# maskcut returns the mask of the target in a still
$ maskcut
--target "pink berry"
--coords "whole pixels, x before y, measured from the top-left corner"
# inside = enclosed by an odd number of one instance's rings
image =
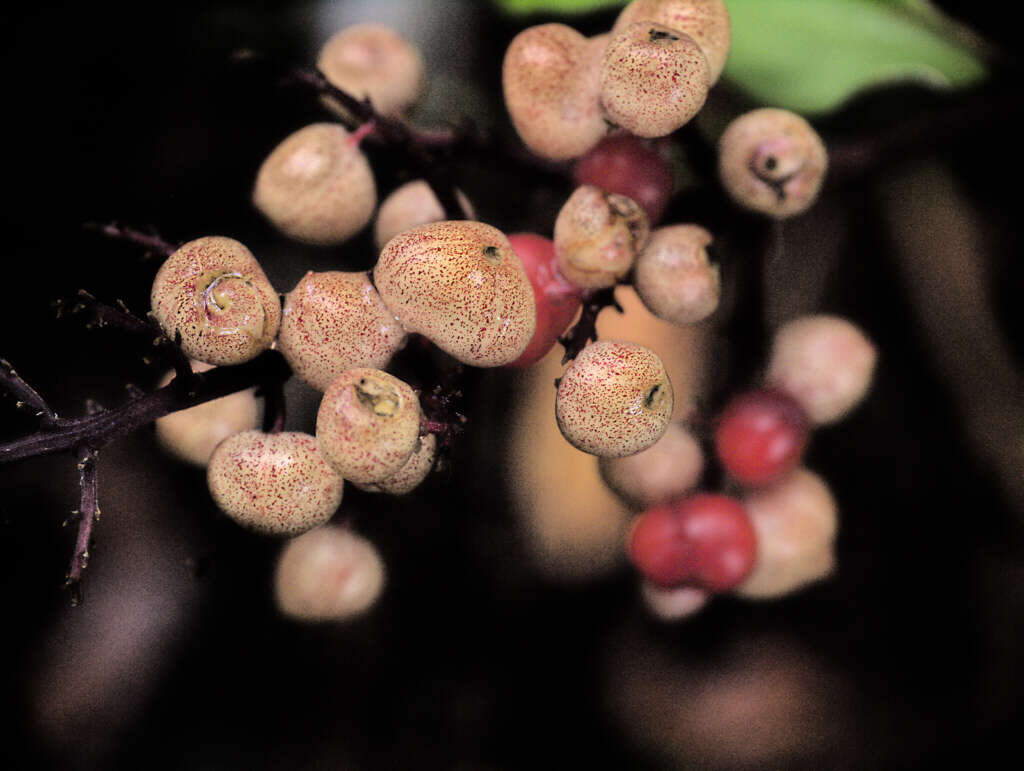
[[[642,509],[679,498],[697,486],[704,468],[704,457],[699,442],[687,428],[677,423],[670,423],[662,437],[647,449],[630,456],[615,458],[599,458],[600,475],[610,489],[626,502],[637,506]]]
[[[806,414],[797,401],[784,392],[772,389],[760,389],[741,394],[732,399],[718,418],[715,434],[715,448],[720,461],[731,476],[742,483],[750,485],[764,485],[778,480],[794,468],[800,461],[809,439],[809,422]]]
[[[396,235],[418,225],[445,220],[445,214],[435,194],[427,182],[423,180],[414,180],[403,185],[395,190],[381,203],[376,216],[374,232],[376,247],[380,250]],[[475,218],[473,206],[462,192],[457,189],[456,194],[458,201],[471,219]]]
[[[399,321],[382,300],[365,272],[309,271],[286,297],[277,346],[299,378],[322,392],[344,370],[363,367],[382,369],[387,365],[394,353],[404,345],[407,336]]]
[[[652,224],[660,220],[672,194],[674,182],[671,168],[661,153],[648,142],[628,133],[617,133],[604,138],[587,153],[578,159],[573,168],[573,178],[576,186],[591,185],[631,199],[642,206]]]
[[[707,248],[712,242],[711,233],[697,225],[676,225],[656,229],[637,259],[634,269],[634,287],[646,307],[656,316],[679,326],[701,322],[717,309],[721,292],[719,269],[717,265],[710,262]]]
[[[267,433],[251,430],[230,436],[218,445],[210,459],[207,469],[207,480],[212,497],[222,511],[241,524],[263,533],[277,535],[296,535],[324,523],[335,513],[342,499],[343,480],[327,463],[313,436],[298,432]]]
[[[566,330],[579,310],[581,303],[581,290],[567,281],[557,269],[554,256],[554,244],[551,240],[532,233],[510,234],[509,242],[521,260],[532,285],[536,304],[536,328],[532,339],[526,349],[510,366],[520,368],[531,366],[545,356],[554,346],[559,338]]]

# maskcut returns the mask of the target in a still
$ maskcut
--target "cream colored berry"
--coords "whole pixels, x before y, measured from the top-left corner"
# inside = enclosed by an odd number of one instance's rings
[[[709,597],[708,592],[700,588],[687,586],[671,587],[662,587],[644,580],[641,585],[641,595],[645,605],[652,615],[663,621],[669,622],[678,621],[696,614],[705,606]]]
[[[827,315],[811,315],[797,318],[783,325],[775,332],[766,382],[787,392],[797,400],[813,423],[820,425],[835,422],[844,416],[862,400],[870,388],[877,359],[876,347],[857,326],[843,318]]]
[[[434,192],[425,180],[414,180],[403,185],[392,192],[380,205],[375,222],[375,242],[379,250],[396,235],[418,225],[445,220],[445,213]],[[460,190],[456,190],[456,196],[460,204],[471,220],[476,216],[471,203]]]
[[[505,103],[517,132],[525,144],[538,155],[554,160],[564,160],[582,155],[592,148],[608,130],[598,100],[598,62],[607,40],[604,35],[590,41],[575,30],[563,24],[552,23],[530,27],[520,32],[510,43],[503,60],[502,79]]]
[[[173,339],[180,333],[182,350],[191,358],[215,365],[234,365],[252,359],[272,344],[279,327],[281,311],[279,298],[254,256],[243,244],[231,238],[212,236],[187,242],[166,259],[156,275],[151,293],[151,305],[154,316],[166,334]]]
[[[828,487],[818,475],[799,467],[775,485],[749,494],[744,503],[758,538],[758,551],[753,571],[736,590],[741,595],[753,598],[771,598],[781,596],[829,575],[834,567],[834,542],[838,525],[837,505]]]
[[[369,223],[376,205],[376,187],[371,169],[356,140],[337,123],[317,123],[299,130],[288,137],[271,152],[258,172],[253,194],[254,205],[284,234],[299,241],[321,245],[338,245],[358,232]]]
[[[706,57],[709,69],[709,84],[715,85],[724,68],[731,44],[731,24],[724,0],[633,0],[619,15],[613,28],[614,33],[635,22],[654,22],[669,28],[681,31],[695,40]]]
[[[825,177],[828,161],[826,149],[818,134],[806,120],[792,112],[774,108],[762,108],[744,114],[729,124],[719,141],[719,174],[724,187],[731,197],[742,206],[780,219],[796,215],[808,209],[816,200]]]
[[[471,221],[447,221],[418,226],[396,236],[383,249],[374,271],[374,282],[384,301],[395,313],[408,331],[423,334],[435,344],[465,364],[481,367],[503,366],[517,359],[532,339],[536,323],[536,310],[532,287],[521,262],[503,233],[490,225]]]
[[[651,350],[634,343],[615,341],[598,341],[586,347],[570,364],[559,382],[556,395],[556,418],[563,437],[579,450],[603,457],[620,457],[640,452],[655,443],[666,432],[673,406],[672,386],[660,358]]]
[[[258,427],[262,418],[262,401],[255,396],[255,388],[250,388],[182,410],[167,415],[155,421],[156,435],[162,446],[181,460],[203,468],[207,465],[215,447],[228,436]],[[202,362],[194,361],[191,368],[196,372],[209,371],[213,366]],[[158,386],[163,387],[173,379],[175,373],[171,370],[161,380]]]
[[[424,68],[421,54],[415,46],[392,29],[381,24],[357,24],[339,31],[326,42],[320,51],[317,66],[332,84],[359,99],[368,98],[379,113],[397,117],[416,101],[423,90]],[[328,98],[324,102],[344,117],[345,112],[338,103]]]
[[[676,325],[686,325],[700,322],[716,310],[721,293],[719,267],[710,262],[707,248],[712,242],[711,234],[699,225],[682,224],[658,228],[652,232],[650,240],[638,257],[634,269],[633,283],[640,298],[653,314]]]
[[[560,210],[554,228],[554,246],[556,263],[561,274],[574,285],[586,289],[610,287],[627,274],[632,267],[639,251],[646,245],[650,231],[649,221],[642,207],[628,197],[608,192],[591,185],[583,185],[576,189]]]
[[[626,502],[638,509],[644,509],[679,498],[696,487],[704,470],[704,455],[699,443],[690,430],[679,423],[670,423],[662,437],[645,450],[629,456],[599,459],[599,468],[602,478],[609,487]]]
[[[274,584],[277,606],[284,615],[301,621],[344,621],[361,615],[373,606],[382,593],[385,582],[385,569],[378,551],[369,541],[346,528],[324,525],[289,541],[282,551],[276,567]]]
[[[709,73],[707,61],[698,44],[686,34],[652,22],[638,22],[626,26],[614,34],[604,53],[600,73],[600,99],[609,120],[636,135],[643,137],[660,137],[671,133],[685,124],[697,114],[704,105],[709,87]]]
[[[373,368],[357,368],[342,373],[328,387],[323,396],[316,420],[316,436],[322,450],[329,463],[345,478],[357,484],[378,483],[392,477],[400,471],[417,447],[421,418],[421,412],[418,398],[409,385],[388,373]]]
[[[395,316],[382,300],[365,272],[309,272],[303,277],[292,291],[286,296],[277,346],[299,378],[322,392],[344,370],[363,367],[383,369],[396,351],[404,345],[407,335]]]
[[[433,469],[437,446],[437,438],[435,434],[427,434],[419,437],[417,445],[409,459],[396,474],[375,484],[356,484],[359,488],[369,492],[381,492],[393,495],[404,495],[410,492],[422,483]]]
[[[213,499],[222,511],[240,524],[263,533],[277,535],[296,535],[324,523],[335,513],[342,499],[343,479],[327,464],[314,436],[299,432],[266,433],[252,430],[230,436],[218,445],[211,457],[207,469],[208,485]]]

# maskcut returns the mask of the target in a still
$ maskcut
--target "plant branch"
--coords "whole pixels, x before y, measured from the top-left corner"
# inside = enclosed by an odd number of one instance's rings
[[[82,447],[76,452],[81,490],[81,498],[78,513],[78,528],[75,546],[65,584],[71,589],[73,606],[82,603],[81,579],[88,562],[93,525],[99,519],[100,513],[98,500],[97,450],[87,447]]]
[[[25,381],[18,374],[10,363],[4,359],[0,359],[0,391],[5,391],[14,396],[18,407],[26,407],[33,410],[47,428],[51,428],[57,425],[59,419],[57,415],[41,396]]]
[[[622,314],[623,310],[616,300],[614,294],[614,286],[590,292],[584,297],[581,316],[574,326],[564,335],[557,340],[566,349],[561,364],[566,364],[577,356],[589,342],[597,340],[596,321],[600,311],[609,306],[613,307]]]
[[[90,223],[83,224],[84,229],[91,232],[95,232],[109,239],[130,243],[144,247],[148,253],[166,257],[170,256],[179,247],[166,241],[155,233],[149,233],[127,226],[121,226],[115,223]]]

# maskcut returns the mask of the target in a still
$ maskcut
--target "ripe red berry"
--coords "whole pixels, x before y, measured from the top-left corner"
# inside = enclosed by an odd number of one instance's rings
[[[639,517],[631,530],[628,547],[629,558],[648,582],[663,587],[688,585],[712,592],[727,591],[739,585],[753,569],[757,548],[756,535],[745,509],[739,501],[728,496],[715,494],[700,494],[675,503],[650,509]]]
[[[799,463],[809,439],[809,419],[797,401],[786,393],[776,389],[764,388],[737,395],[726,407],[719,417],[715,433],[716,454],[729,474],[741,483],[752,485],[764,485],[779,479]]]
[[[664,157],[650,143],[630,134],[624,133],[609,136],[603,139],[589,152],[576,162],[573,173],[576,186],[593,185],[606,191],[628,197],[642,206],[652,224],[659,221],[672,194],[674,181],[671,169]]]

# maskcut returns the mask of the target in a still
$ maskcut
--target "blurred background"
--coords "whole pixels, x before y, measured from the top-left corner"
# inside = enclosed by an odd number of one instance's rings
[[[77,505],[77,475],[69,457],[41,458],[0,469],[0,580],[4,595],[3,744],[10,768],[631,768],[916,768],[938,762],[981,765],[1015,744],[1024,674],[1024,425],[1022,377],[1020,196],[1021,60],[1002,3],[988,2],[916,2],[771,3],[779,13],[758,19],[757,4],[735,1],[735,57],[694,134],[710,142],[727,119],[747,107],[781,103],[808,114],[838,155],[827,193],[809,213],[785,224],[765,277],[768,324],[815,310],[854,319],[879,346],[879,367],[872,395],[850,418],[815,435],[806,463],[831,485],[841,510],[837,571],[825,582],[771,603],[719,597],[693,619],[672,626],[650,618],[618,546],[629,513],[596,492],[593,464],[559,459],[559,437],[524,452],[522,438],[553,397],[548,376],[473,372],[467,384],[468,427],[445,470],[406,499],[346,491],[342,517],[378,546],[388,568],[387,588],[374,610],[347,624],[305,625],[280,617],[270,587],[280,543],[244,532],[215,511],[202,472],[173,461],[144,429],[100,453],[101,511],[81,607],[72,608],[62,584],[75,533],[61,523]],[[220,233],[248,243],[279,291],[288,291],[307,270],[369,269],[376,259],[369,232],[334,250],[296,245],[275,234],[248,202],[261,159],[290,131],[328,116],[307,92],[281,87],[264,59],[239,66],[231,55],[243,49],[283,64],[313,64],[320,45],[337,29],[363,19],[389,23],[422,48],[430,84],[413,120],[432,127],[467,117],[501,142],[516,143],[500,98],[500,66],[508,41],[527,24],[563,19],[589,35],[611,28],[615,6],[574,16],[508,14],[506,2],[211,2],[198,9],[20,6],[9,21],[7,127],[6,302],[0,305],[0,351],[62,416],[83,415],[87,397],[109,407],[125,401],[127,383],[151,389],[163,373],[145,363],[137,340],[56,317],[51,302],[84,290],[144,313],[158,260],[81,230],[83,221],[150,226],[171,242]],[[504,230],[548,233],[573,184],[563,169],[492,159],[452,159],[453,174],[484,220]],[[697,221],[714,231],[727,272],[758,259],[763,224],[725,205],[697,158],[675,153],[678,193],[663,221]],[[674,341],[696,391],[728,363],[728,348],[712,328]],[[292,384],[288,428],[311,431],[316,397]],[[30,433],[35,423],[0,399],[0,441]],[[382,192],[404,179],[386,152],[369,148]],[[555,471],[546,488],[531,475],[538,463]],[[884,7],[899,15],[899,24],[875,18]]]

